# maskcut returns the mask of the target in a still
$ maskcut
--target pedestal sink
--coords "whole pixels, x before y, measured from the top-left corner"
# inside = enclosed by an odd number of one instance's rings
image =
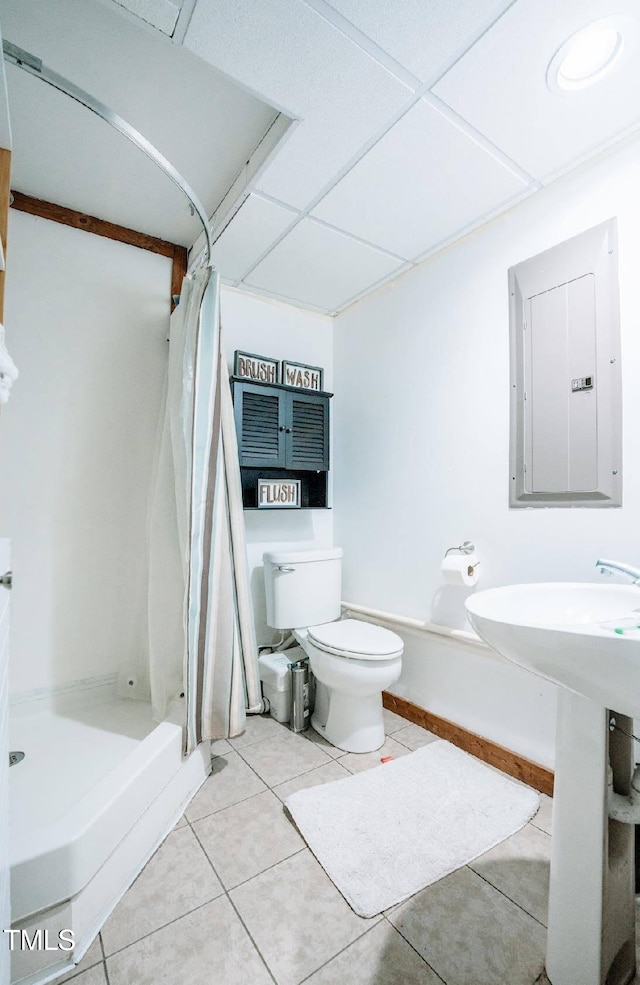
[[[627,985],[635,973],[634,825],[609,818],[609,781],[617,794],[630,797],[634,766],[632,738],[633,717],[640,717],[640,588],[635,586],[570,583],[543,583],[507,586],[478,593],[466,600],[470,623],[481,638],[508,660],[559,685],[552,850],[546,969],[552,985]],[[611,715],[619,728],[610,731]]]

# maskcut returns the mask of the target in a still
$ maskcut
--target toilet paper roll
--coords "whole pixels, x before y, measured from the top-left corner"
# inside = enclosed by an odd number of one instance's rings
[[[479,578],[480,568],[478,559],[475,553],[465,555],[457,553],[455,554],[450,554],[443,559],[442,568],[444,579],[447,584],[461,586],[473,586],[478,583]]]

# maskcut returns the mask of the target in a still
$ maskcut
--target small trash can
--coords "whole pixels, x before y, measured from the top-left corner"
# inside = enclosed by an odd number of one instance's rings
[[[281,723],[289,723],[291,716],[291,677],[290,668],[304,657],[304,652],[300,646],[295,646],[285,651],[268,653],[261,655],[258,662],[263,694],[269,701],[271,716]]]
[[[299,660],[291,665],[291,712],[290,727],[293,732],[299,733],[308,730],[310,726],[311,706],[311,684],[308,657]]]

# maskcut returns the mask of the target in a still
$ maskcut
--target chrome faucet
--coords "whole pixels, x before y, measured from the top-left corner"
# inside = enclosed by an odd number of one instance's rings
[[[615,572],[629,577],[635,585],[640,585],[640,570],[629,565],[610,560],[600,559],[596,561],[596,566],[601,574],[606,574],[610,576]]]

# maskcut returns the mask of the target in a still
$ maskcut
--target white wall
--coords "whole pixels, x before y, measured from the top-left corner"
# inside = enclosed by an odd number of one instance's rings
[[[481,588],[508,583],[556,579],[593,580],[598,555],[640,563],[640,450],[637,433],[640,416],[640,297],[637,288],[640,265],[640,144],[637,140],[556,183],[339,316],[335,331],[335,469],[336,541],[346,549],[344,596],[351,601],[425,620],[463,627],[465,589],[443,588],[439,565],[446,549],[467,539],[475,541],[482,564]],[[623,360],[624,444],[623,509],[508,509],[508,437],[509,429],[507,268],[612,216],[618,216]],[[553,762],[555,687],[471,650],[412,640],[397,692],[542,763]]]
[[[221,293],[221,314],[224,337],[230,372],[232,371],[233,355],[235,349],[324,367],[324,389],[333,392],[333,320],[327,316],[306,312],[287,304],[274,302],[224,286]],[[333,510],[267,511],[247,510],[244,515],[258,642],[270,642],[278,636],[267,626],[262,559],[263,552],[271,549],[300,550],[333,546]]]
[[[13,693],[58,686],[81,679],[115,673],[123,656],[136,646],[137,618],[145,596],[146,522],[149,481],[166,366],[171,263],[167,258],[11,210],[5,321],[8,347],[21,373],[0,419],[0,536],[11,536],[15,577],[12,604],[11,689]]]
[[[9,688],[8,684],[9,672],[9,613],[10,591],[0,587],[0,932],[11,925],[9,848],[9,813],[8,809],[9,797],[9,717],[8,710]],[[10,952],[5,942],[0,948],[0,983],[4,984],[9,982],[10,972]],[[10,568],[10,541],[5,538],[0,538],[0,577]]]

